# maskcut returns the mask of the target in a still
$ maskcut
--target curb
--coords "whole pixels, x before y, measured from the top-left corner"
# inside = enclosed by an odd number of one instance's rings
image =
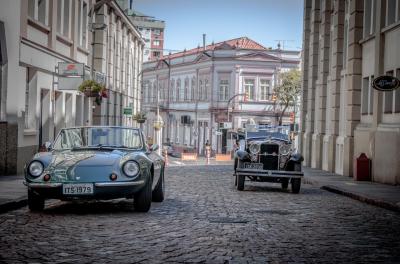
[[[398,212],[400,212],[400,206],[389,202],[371,198],[363,196],[359,194],[352,192],[346,191],[342,189],[335,186],[329,185],[325,185],[320,188],[330,192],[343,195],[356,200],[372,205],[376,206],[393,211]]]
[[[27,201],[27,197],[21,197],[21,198],[13,200],[11,200],[7,202],[0,204],[0,213],[5,213],[9,211],[18,209],[27,205],[28,199]]]

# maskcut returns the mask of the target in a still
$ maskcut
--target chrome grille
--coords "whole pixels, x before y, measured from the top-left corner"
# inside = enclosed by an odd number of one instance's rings
[[[266,170],[278,170],[279,168],[279,146],[278,144],[274,144],[264,143],[265,144],[261,144],[260,151],[260,162],[263,163],[263,169]],[[273,155],[274,152],[277,155]]]

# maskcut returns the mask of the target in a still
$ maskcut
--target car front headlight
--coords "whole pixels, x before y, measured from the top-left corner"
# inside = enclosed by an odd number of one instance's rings
[[[254,154],[258,154],[260,150],[260,144],[254,143],[252,143],[249,147],[249,149],[250,153],[254,155]]]
[[[38,161],[34,161],[32,162],[31,162],[28,168],[28,171],[31,176],[36,177],[40,176],[43,172],[44,168],[42,163]]]
[[[290,150],[291,150],[291,146],[286,144],[284,144],[280,146],[280,150],[279,150],[281,155],[285,155],[289,154]]]
[[[139,172],[139,166],[137,162],[133,161],[127,161],[123,166],[123,170],[124,174],[128,176],[128,177],[132,177],[136,176]]]

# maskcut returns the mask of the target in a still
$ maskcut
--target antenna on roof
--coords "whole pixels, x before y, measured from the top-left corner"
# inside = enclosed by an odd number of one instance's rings
[[[285,44],[285,42],[294,42],[294,40],[275,40],[273,41],[278,42],[277,46],[279,50],[281,47],[281,41],[282,43],[282,50],[284,50]]]

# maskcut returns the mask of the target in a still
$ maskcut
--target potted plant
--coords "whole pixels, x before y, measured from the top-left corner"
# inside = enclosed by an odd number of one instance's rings
[[[93,80],[85,80],[79,87],[79,91],[83,93],[88,97],[95,97],[95,101],[97,105],[101,105],[103,97],[104,98],[108,98],[108,90],[101,84]]]
[[[133,121],[134,120],[141,124],[145,122],[147,118],[146,119],[146,114],[141,112],[137,112],[133,117]]]
[[[99,97],[102,90],[106,88],[102,85],[93,80],[86,80],[82,82],[82,83],[79,87],[79,91],[85,94],[86,96],[91,97]]]

